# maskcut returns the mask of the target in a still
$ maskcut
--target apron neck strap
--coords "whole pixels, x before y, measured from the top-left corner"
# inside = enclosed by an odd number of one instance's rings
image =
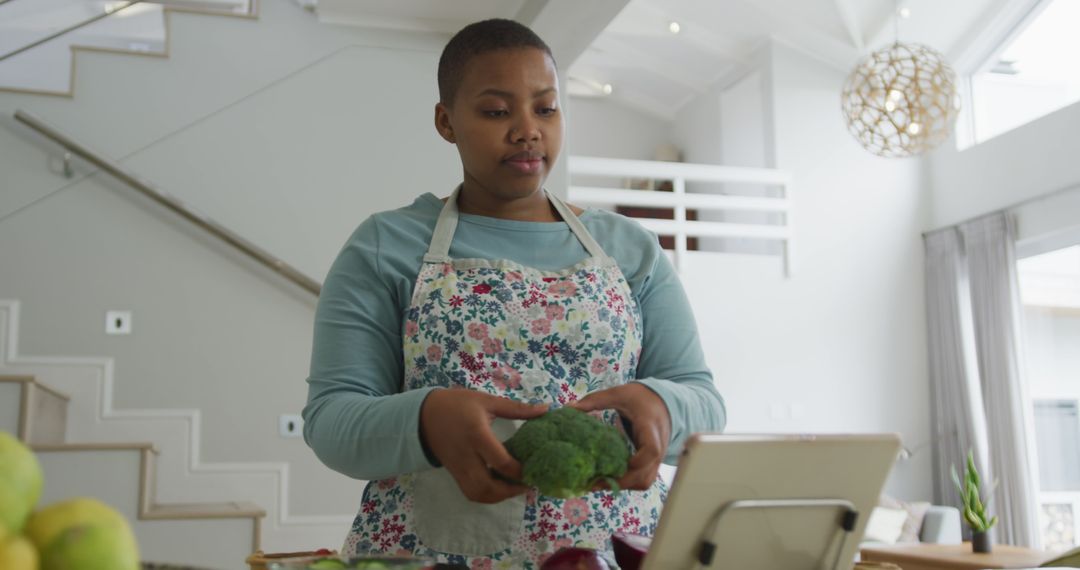
[[[424,261],[430,263],[443,263],[451,261],[449,251],[459,220],[459,211],[457,202],[461,189],[460,184],[448,198],[439,215],[428,251],[424,257]],[[606,256],[603,250],[587,230],[582,222],[562,200],[555,196],[544,191],[547,197],[560,215],[571,231],[578,239],[592,257],[602,258]]]
[[[582,244],[592,257],[602,258],[606,256],[604,251],[574,212],[560,198],[545,191],[546,195],[569,228]]]

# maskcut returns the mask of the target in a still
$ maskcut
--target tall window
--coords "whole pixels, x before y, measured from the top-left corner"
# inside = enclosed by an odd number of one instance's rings
[[[1039,11],[992,56],[972,78],[972,100],[976,144],[1034,120],[1080,100],[1080,64],[1076,61],[1080,50],[1080,34],[1075,33],[1080,26],[1080,0],[1044,0],[1038,7]]]
[[[1033,408],[1036,450],[1038,456],[1041,541],[1045,548],[1059,550],[1071,548],[1078,544],[1080,509],[1080,244],[1021,259],[1017,262],[1024,317],[1026,375]]]

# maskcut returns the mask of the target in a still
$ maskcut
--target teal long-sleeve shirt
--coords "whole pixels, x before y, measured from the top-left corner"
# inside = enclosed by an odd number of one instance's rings
[[[303,411],[305,440],[324,464],[352,478],[372,480],[432,468],[419,439],[420,408],[431,388],[403,391],[403,325],[411,296],[443,202],[432,194],[424,194],[404,208],[375,214],[361,224],[340,251],[325,280],[316,311],[307,403]],[[654,235],[630,219],[604,210],[588,209],[579,218],[624,274],[642,313],[643,345],[636,380],[660,395],[669,412],[673,429],[665,462],[675,464],[685,439],[694,432],[722,430],[726,419],[724,404],[705,363],[694,318],[681,283]],[[452,258],[508,259],[536,269],[555,270],[572,266],[589,255],[564,222],[525,222],[462,214],[449,252]]]

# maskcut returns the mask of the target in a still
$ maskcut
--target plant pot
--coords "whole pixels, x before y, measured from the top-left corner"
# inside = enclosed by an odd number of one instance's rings
[[[992,550],[992,543],[990,535],[988,532],[973,532],[972,537],[972,551],[978,553],[990,553]]]

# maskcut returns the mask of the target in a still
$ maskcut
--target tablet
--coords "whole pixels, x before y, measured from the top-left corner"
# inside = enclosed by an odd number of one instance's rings
[[[643,562],[643,570],[735,569],[742,570],[826,570],[851,568],[865,526],[900,449],[900,438],[895,434],[851,435],[728,435],[698,434],[688,439],[654,537]]]

